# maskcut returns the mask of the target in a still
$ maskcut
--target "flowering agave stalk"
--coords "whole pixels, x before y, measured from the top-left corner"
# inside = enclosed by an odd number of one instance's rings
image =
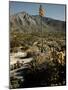
[[[44,8],[43,10],[42,5],[40,5],[39,11],[39,15],[41,19],[40,18],[41,28],[41,36],[42,40],[41,40],[42,42],[41,45],[42,43],[41,48],[41,52],[43,52],[43,32],[42,23],[42,19],[44,15]]]

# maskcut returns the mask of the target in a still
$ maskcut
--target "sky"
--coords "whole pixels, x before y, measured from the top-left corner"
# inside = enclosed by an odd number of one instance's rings
[[[39,15],[38,11],[39,13],[38,9],[39,10],[40,3],[36,3],[22,2],[10,1],[9,3],[10,15],[11,15],[21,12],[25,11],[26,12],[31,15]],[[41,4],[44,9],[45,13],[45,17],[49,17],[57,20],[65,21],[65,5],[56,4],[52,4],[42,3]]]

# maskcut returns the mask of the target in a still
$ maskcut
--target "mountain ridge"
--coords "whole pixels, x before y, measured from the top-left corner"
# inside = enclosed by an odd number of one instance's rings
[[[27,13],[23,11],[24,12],[16,13],[15,15],[11,15],[10,18],[10,29],[12,30],[16,30],[16,29],[22,32],[27,32],[31,33],[32,32],[37,32],[35,31],[39,32],[41,27],[41,20],[39,19],[41,19],[39,15],[30,15]],[[42,23],[43,31],[46,32],[51,32],[51,31],[55,32],[59,31],[60,32],[65,32],[65,30],[66,22],[64,21],[57,20],[47,17],[42,17]]]

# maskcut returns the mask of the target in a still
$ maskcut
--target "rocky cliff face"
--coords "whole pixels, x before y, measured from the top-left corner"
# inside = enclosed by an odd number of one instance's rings
[[[13,30],[18,30],[20,33],[20,31],[23,32],[27,32],[31,33],[32,32],[39,32],[41,28],[41,24],[40,20],[41,22],[40,18],[41,20],[40,16],[32,16],[25,12],[21,12],[19,13],[18,13],[14,15],[10,16],[10,29]],[[63,21],[55,20],[50,18],[44,17],[43,16],[42,21],[43,32],[65,32],[65,22]]]

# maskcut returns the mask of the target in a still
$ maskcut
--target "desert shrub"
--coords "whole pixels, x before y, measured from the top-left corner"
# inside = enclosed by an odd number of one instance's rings
[[[12,79],[10,82],[10,88],[12,89],[15,88],[13,89],[20,87],[19,80],[15,79]]]
[[[22,71],[23,75],[22,73],[24,80],[22,83],[21,80],[17,80],[12,78],[10,81],[11,81],[11,84],[12,88],[22,88],[27,87],[25,88],[32,87],[37,87],[35,86],[39,87],[42,86],[40,87],[44,86],[42,87],[47,86],[55,86],[66,85],[66,64],[63,64],[63,65],[57,62],[58,61],[53,62],[55,61],[48,61],[48,60],[40,64],[38,63],[36,54],[34,54],[34,60],[28,63],[29,67],[23,70]]]
[[[60,64],[56,62],[55,63],[53,62],[47,62],[49,63],[44,63],[41,65],[37,67],[36,68],[36,69],[32,71],[31,69],[29,73],[28,70],[25,76],[24,75],[25,80],[23,88],[24,87],[34,87],[38,86],[36,87],[45,86],[54,86],[65,85],[66,83],[66,74],[65,65],[63,66]]]

